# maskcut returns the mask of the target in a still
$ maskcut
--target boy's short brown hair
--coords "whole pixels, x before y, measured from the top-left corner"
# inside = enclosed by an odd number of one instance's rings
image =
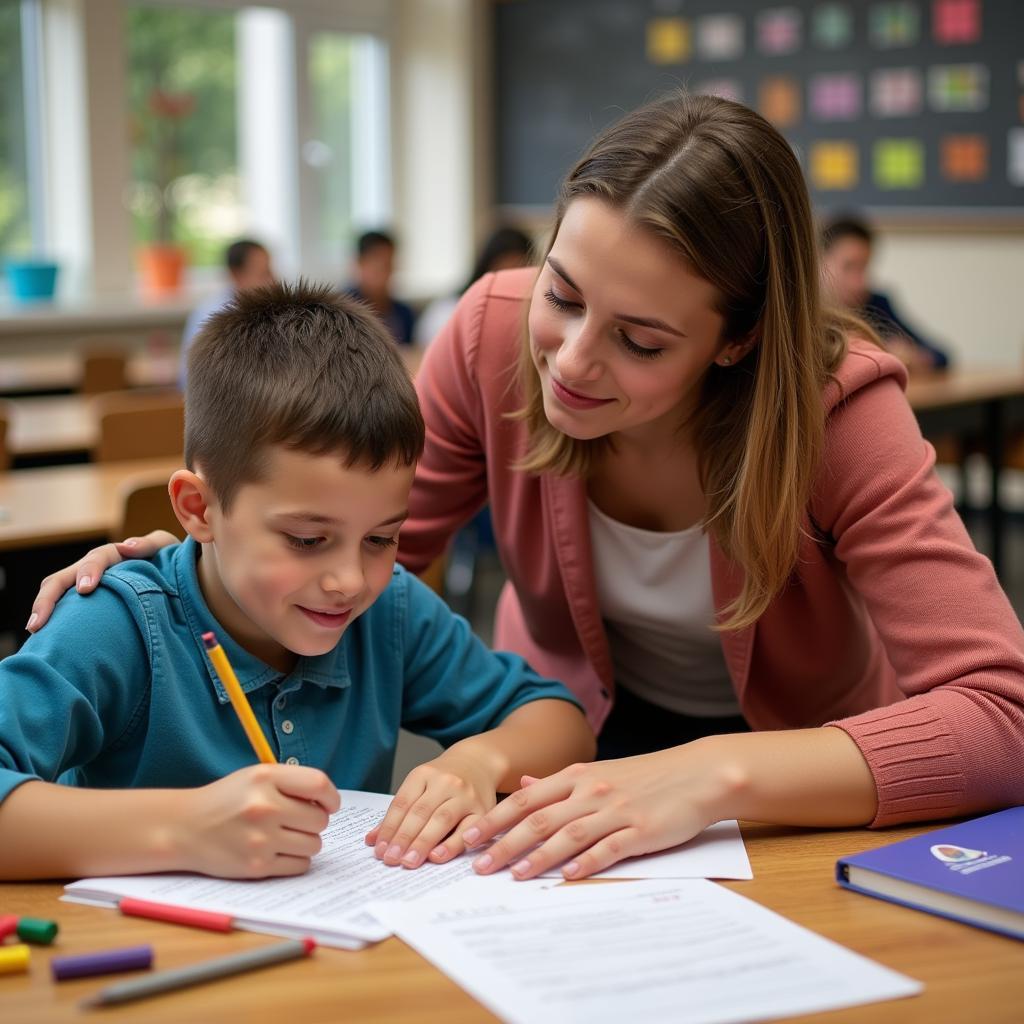
[[[365,306],[326,287],[301,281],[240,292],[228,305],[207,319],[189,354],[186,395],[185,460],[190,469],[200,468],[225,512],[241,485],[260,479],[266,447],[277,444],[311,454],[340,453],[346,466],[364,464],[375,470],[389,462],[410,466],[422,455],[425,428],[410,376],[384,326]]]

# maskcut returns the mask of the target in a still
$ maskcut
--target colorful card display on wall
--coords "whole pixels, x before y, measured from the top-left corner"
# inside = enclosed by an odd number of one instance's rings
[[[1004,82],[986,62],[983,46],[1007,21],[991,0],[812,0],[808,3],[724,0],[719,4],[691,4],[686,0],[657,0],[645,34],[649,62],[663,66],[691,64],[690,76],[681,76],[692,90],[752,104],[780,130],[795,133],[791,141],[805,157],[811,187],[823,191],[864,190],[905,191],[953,184],[967,197],[993,181],[1024,188],[1024,37],[1020,41],[1021,57],[1012,59],[1010,82]],[[987,119],[974,125],[952,115],[998,113],[1005,118],[1005,86],[1010,85],[1012,118],[1006,141],[1006,178],[1001,165],[1002,146]]]
[[[811,35],[816,47],[827,50],[837,50],[847,47],[852,41],[854,28],[853,11],[848,3],[825,3],[813,10]]]
[[[734,60],[742,56],[744,49],[744,26],[743,19],[736,15],[724,14],[703,17],[697,20],[696,47],[698,56],[703,60],[714,61]]]
[[[802,12],[793,6],[764,9],[757,17],[757,40],[759,49],[763,54],[780,56],[792,53],[800,48],[802,41]]]
[[[918,42],[920,31],[920,12],[918,4],[909,0],[895,0],[895,2],[877,3],[872,5],[869,11],[869,37],[876,48],[884,49],[911,46]]]
[[[928,68],[928,95],[931,108],[938,112],[976,112],[987,108],[989,91],[989,72],[987,67],[981,64],[961,64],[957,65],[938,65]]]
[[[691,33],[690,24],[687,19],[674,17],[654,18],[647,23],[646,43],[647,57],[652,64],[661,65],[679,64],[687,61],[691,53]]]
[[[988,141],[984,136],[976,134],[947,135],[942,139],[940,148],[941,158],[940,164],[943,177],[947,180],[953,182],[975,183],[984,181],[988,175]]]
[[[933,13],[933,37],[937,43],[948,45],[977,43],[981,36],[981,5],[979,0],[934,0]]]
[[[853,72],[812,75],[809,82],[809,110],[813,117],[821,121],[846,121],[855,119],[860,116],[862,101],[862,80],[860,74]]]
[[[801,116],[801,92],[799,82],[791,77],[781,76],[774,76],[764,79],[760,84],[758,98],[758,107],[763,116],[782,130],[797,123]]]
[[[924,179],[924,146],[919,140],[911,138],[882,138],[874,144],[873,161],[874,180],[877,186],[883,189],[913,189],[919,187]]]
[[[811,182],[815,188],[828,191],[854,188],[858,182],[858,151],[856,145],[851,141],[831,140],[815,143],[811,146],[809,167]]]
[[[881,69],[872,73],[870,77],[870,110],[875,117],[884,118],[913,116],[920,113],[923,105],[923,82],[921,73],[917,68],[907,67],[905,68]]]

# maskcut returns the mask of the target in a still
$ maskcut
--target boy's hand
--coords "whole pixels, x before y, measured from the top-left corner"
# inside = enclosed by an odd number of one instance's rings
[[[179,823],[177,841],[191,870],[223,878],[254,878],[301,874],[308,869],[311,859],[321,848],[320,834],[327,825],[329,816],[341,806],[338,790],[324,773],[311,767],[261,764],[237,771],[213,783],[190,791],[184,820]]]
[[[469,756],[456,745],[437,758],[412,770],[396,794],[381,824],[366,834],[366,844],[375,847],[375,856],[389,866],[417,867],[426,860],[441,864],[452,859],[466,849],[460,834],[495,805],[497,779],[478,756]]]

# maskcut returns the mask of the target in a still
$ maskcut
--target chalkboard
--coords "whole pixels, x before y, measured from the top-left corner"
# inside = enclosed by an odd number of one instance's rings
[[[505,0],[494,5],[497,195],[502,207],[549,207],[562,177],[598,131],[625,112],[676,87],[728,96],[759,110],[779,127],[800,157],[815,205],[822,210],[853,207],[879,212],[975,214],[990,217],[1024,213],[1024,0],[871,0],[766,2],[755,0]]]

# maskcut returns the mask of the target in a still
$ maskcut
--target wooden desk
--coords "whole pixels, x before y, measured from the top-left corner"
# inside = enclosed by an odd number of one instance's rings
[[[94,410],[94,396],[72,395],[6,399],[2,404],[9,417],[7,440],[7,447],[13,460],[44,457],[81,457],[87,455],[98,439],[98,426]]]
[[[944,374],[911,379],[906,393],[925,436],[933,438],[953,435],[965,442],[973,439],[981,441],[991,469],[991,483],[987,512],[991,541],[991,558],[997,574],[1001,574],[1004,548],[1005,514],[1002,504],[1000,487],[1002,471],[1005,467],[1005,448],[1007,435],[1024,429],[1024,369],[1008,368],[1004,370],[954,371]]]
[[[81,371],[81,355],[76,352],[53,352],[30,355],[0,357],[0,395],[17,396],[51,394],[76,391]],[[127,369],[129,384],[134,387],[172,387],[177,381],[177,354],[172,351],[165,356],[154,357],[147,354],[130,356]]]
[[[929,830],[918,826],[872,834],[865,831],[814,832],[759,825],[743,825],[755,879],[727,885],[828,938],[926,983],[922,996],[799,1018],[830,1024],[907,1024],[942,1021],[984,1024],[1020,1024],[1024,1008],[1024,943],[839,889],[832,879],[836,857]],[[496,1020],[489,1012],[405,945],[394,939],[356,953],[320,948],[312,958],[131,1005],[94,1011],[96,1018],[153,1022],[216,1021],[220,1024],[277,1024],[282,1020],[313,1024],[342,1021],[397,1024],[466,1024]],[[149,942],[155,947],[157,969],[176,966],[277,940],[243,933],[224,935],[122,917],[111,911],[57,902],[60,884],[0,884],[0,911],[56,919],[62,928],[54,948],[34,948],[30,974],[0,977],[0,1015],[21,1024],[87,1020],[77,1001],[115,979],[96,978],[58,984],[52,981],[48,967],[49,955],[75,953]]]
[[[122,512],[122,487],[130,480],[167,479],[182,463],[181,457],[160,459],[28,469],[0,474],[0,551],[106,538],[118,526]]]

